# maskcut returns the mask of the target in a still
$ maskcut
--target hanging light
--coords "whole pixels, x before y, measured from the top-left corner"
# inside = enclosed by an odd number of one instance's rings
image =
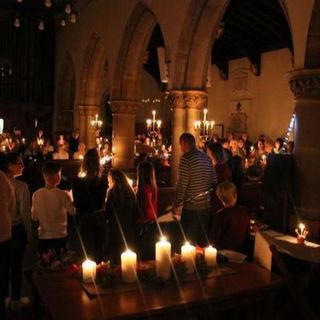
[[[66,14],[70,14],[72,10],[71,4],[69,3],[68,2],[65,6],[65,12]]]
[[[18,17],[16,17],[14,21],[14,25],[17,29],[18,28],[20,27],[20,18]]]
[[[77,14],[74,12],[72,12],[70,18],[71,23],[76,23],[77,19]]]
[[[38,25],[38,29],[41,31],[43,31],[45,27],[44,25],[44,21],[42,20],[40,20]]]
[[[17,0],[18,3],[22,3],[24,1],[22,0]]]
[[[60,20],[60,25],[63,27],[67,26],[66,25],[66,20],[63,16]]]
[[[50,0],[45,0],[45,5],[48,9],[49,8],[52,6],[52,1]]]

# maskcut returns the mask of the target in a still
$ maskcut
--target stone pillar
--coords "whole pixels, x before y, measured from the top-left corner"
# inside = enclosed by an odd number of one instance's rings
[[[181,154],[179,143],[179,138],[181,134],[185,132],[185,115],[184,102],[183,91],[177,91],[170,91],[169,98],[171,103],[172,109],[172,150],[171,173],[171,182],[174,187],[176,182],[177,176],[177,171]]]
[[[195,136],[196,140],[197,141],[199,137],[194,127],[194,122],[201,119],[200,111],[207,107],[207,94],[205,91],[193,90],[187,90],[189,91],[184,91],[184,99],[186,110],[186,126],[185,131],[191,133]]]
[[[320,118],[320,69],[296,70],[288,74],[290,87],[295,97],[296,129],[294,156],[296,164],[295,173],[295,200],[299,215],[301,218],[309,220],[320,220],[320,203],[319,199],[320,191],[320,167],[319,169],[320,153],[319,122]]]
[[[87,105],[85,106],[78,106],[79,118],[80,141],[86,144],[87,148],[87,149],[96,147],[95,138],[96,134],[96,130],[95,128],[91,126],[90,122],[95,119],[96,114],[100,115],[100,108],[101,107],[92,105],[92,106]]]
[[[140,103],[136,101],[117,100],[113,100],[111,103],[111,108],[113,115],[113,147],[115,148],[114,153],[115,153],[114,158],[113,167],[120,169],[132,169],[134,166],[134,148],[135,126],[135,117],[139,107]]]

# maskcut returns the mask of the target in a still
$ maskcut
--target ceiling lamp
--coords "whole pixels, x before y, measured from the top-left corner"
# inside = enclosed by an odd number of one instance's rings
[[[44,21],[42,20],[40,20],[38,25],[38,29],[41,31],[45,30],[44,29]]]
[[[49,8],[52,6],[52,1],[50,0],[45,0],[45,5],[48,9]]]
[[[20,27],[20,18],[18,17],[16,17],[14,21],[14,25],[17,29],[18,28]]]
[[[65,6],[65,13],[67,14],[71,14],[72,8],[70,3],[67,3]]]
[[[71,23],[76,23],[77,19],[77,14],[74,12],[72,12],[70,18]]]
[[[22,0],[17,0],[18,3],[22,3],[24,1]]]

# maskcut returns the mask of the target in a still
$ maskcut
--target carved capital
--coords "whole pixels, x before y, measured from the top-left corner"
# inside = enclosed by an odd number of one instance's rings
[[[112,113],[121,114],[130,114],[135,115],[138,111],[141,104],[141,103],[137,101],[123,100],[112,100],[111,103],[111,107]]]
[[[290,88],[294,95],[296,99],[305,98],[312,98],[316,97],[320,98],[320,69],[303,69],[301,70],[296,70],[291,72],[287,74],[289,79]]]
[[[205,107],[207,103],[207,94],[205,91],[189,90],[188,91],[184,91],[184,99],[186,108],[194,109],[198,109],[199,110]]]
[[[100,114],[101,107],[94,105],[79,105],[78,107],[78,111],[80,116],[94,117],[96,114]]]
[[[183,91],[177,90],[172,90],[174,91],[170,91],[168,98],[170,100],[172,108],[175,109],[180,109],[184,108],[184,102]]]

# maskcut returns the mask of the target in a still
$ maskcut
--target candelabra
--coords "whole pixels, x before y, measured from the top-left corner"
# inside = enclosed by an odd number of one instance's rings
[[[91,126],[95,128],[96,132],[96,137],[100,137],[100,132],[103,122],[99,118],[97,113],[95,116],[95,119],[90,121]]]
[[[161,129],[162,121],[156,119],[156,112],[154,109],[152,112],[152,119],[148,119],[146,120],[147,128],[147,134],[150,138],[152,141],[154,147],[156,143],[156,141],[159,137]]]
[[[205,143],[211,140],[212,138],[214,125],[216,124],[214,123],[216,122],[207,120],[208,109],[204,109],[203,112],[203,120],[196,120],[194,123],[194,128],[202,142],[203,143]]]

